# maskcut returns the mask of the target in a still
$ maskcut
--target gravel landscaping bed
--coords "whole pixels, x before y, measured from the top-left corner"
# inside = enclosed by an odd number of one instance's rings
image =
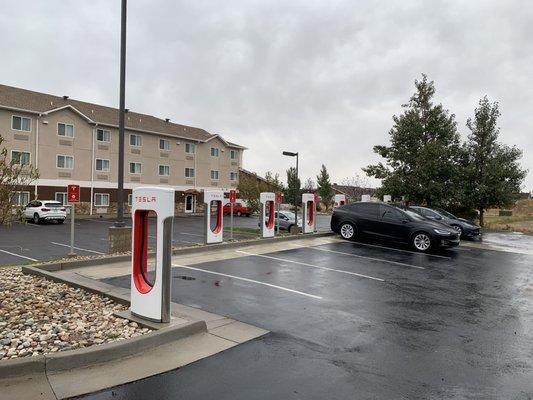
[[[125,305],[117,304],[108,298],[63,284],[50,281],[44,278],[22,274],[20,267],[0,268],[0,360],[31,356],[91,346],[139,336],[152,330],[140,327],[137,323],[113,316],[114,312],[127,309]]]

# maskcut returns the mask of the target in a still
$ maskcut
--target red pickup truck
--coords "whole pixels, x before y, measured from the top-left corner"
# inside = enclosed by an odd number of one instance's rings
[[[234,215],[241,216],[245,216],[249,217],[251,214],[250,210],[248,208],[245,203],[241,200],[237,199],[237,200],[234,205],[233,210]],[[224,215],[230,215],[231,211],[231,206],[229,202],[228,203],[224,205],[223,210]]]

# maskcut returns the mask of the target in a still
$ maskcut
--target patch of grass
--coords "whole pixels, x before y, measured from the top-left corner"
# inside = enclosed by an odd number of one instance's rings
[[[259,228],[245,227],[234,227],[233,230],[234,233],[249,234],[254,235],[258,235],[260,234],[260,230]],[[224,232],[230,232],[230,228],[229,227],[225,227],[227,228],[224,228]]]

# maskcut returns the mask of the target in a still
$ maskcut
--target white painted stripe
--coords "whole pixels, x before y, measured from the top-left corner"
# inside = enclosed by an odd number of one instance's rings
[[[116,223],[114,221],[110,221],[98,219],[87,219],[87,221],[92,222],[104,223],[108,224],[112,224]]]
[[[342,252],[333,250],[316,247],[309,247],[310,249],[333,253],[338,254],[360,258],[375,261],[388,263],[396,265],[402,266],[419,269],[426,269],[423,267],[394,261],[382,259],[370,257],[358,255],[351,253]]]
[[[92,250],[87,249],[74,246],[73,248],[77,250],[79,250],[92,253],[103,255],[105,253]],[[53,244],[59,246],[67,247],[70,248],[70,245],[66,244],[59,243],[55,242],[50,242]]]
[[[231,275],[213,271],[193,267],[181,265],[174,264],[171,266],[176,267],[183,268],[215,275],[217,275],[239,280],[270,287],[297,294],[316,299],[322,299],[322,297],[303,292],[288,288],[264,282],[254,280],[247,278]]]
[[[35,259],[25,256],[17,254],[4,250],[0,250],[0,252],[4,253],[17,257],[25,259],[32,261],[37,261],[39,260]]]
[[[179,234],[194,236],[199,237],[205,237],[205,235],[201,234],[190,233],[186,232],[179,232]]]
[[[425,255],[425,256],[441,258],[446,259],[451,259],[451,257],[432,254],[424,253],[413,251],[382,246],[370,244],[359,242],[354,242],[343,241],[338,243],[349,244],[354,244],[371,247],[396,251],[419,255]]]
[[[360,274],[354,272],[326,267],[314,265],[312,264],[286,259],[259,254],[251,253],[239,250],[236,250],[236,252],[252,256],[260,257],[274,260],[279,261],[292,263],[305,266],[324,270],[346,274],[360,277],[377,281],[384,282],[384,279],[373,277],[368,275]]]

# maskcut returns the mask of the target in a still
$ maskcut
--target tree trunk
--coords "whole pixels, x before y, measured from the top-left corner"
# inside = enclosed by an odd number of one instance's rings
[[[478,209],[479,213],[479,222],[481,227],[485,226],[484,225],[484,209],[482,208],[480,208]]]

